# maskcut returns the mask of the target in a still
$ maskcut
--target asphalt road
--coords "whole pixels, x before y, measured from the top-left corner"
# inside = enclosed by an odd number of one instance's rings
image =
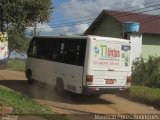
[[[160,111],[155,109],[154,107],[145,105],[140,103],[123,98],[116,95],[103,95],[99,98],[97,98],[81,95],[73,94],[68,92],[62,96],[60,96],[57,94],[52,86],[41,83],[36,82],[35,84],[31,85],[28,84],[23,72],[7,71],[2,71],[1,69],[0,74],[0,84],[20,92],[31,97],[42,104],[44,104],[51,108],[54,112],[67,115],[69,119],[78,120],[85,119],[89,120],[90,119],[95,119],[95,115],[104,114],[133,114],[131,115],[138,114],[160,114]]]

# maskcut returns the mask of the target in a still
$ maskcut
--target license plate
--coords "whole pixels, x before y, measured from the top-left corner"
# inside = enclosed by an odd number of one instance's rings
[[[116,80],[114,79],[105,79],[105,83],[108,84],[114,84]]]

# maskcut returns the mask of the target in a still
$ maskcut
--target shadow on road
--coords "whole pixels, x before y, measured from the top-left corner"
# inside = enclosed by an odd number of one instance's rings
[[[68,92],[63,95],[64,96],[57,95],[57,94],[54,89],[54,87],[43,83],[36,82],[32,85],[29,85],[27,82],[27,80],[0,80],[0,84],[5,86],[14,90],[22,93],[35,99],[39,99],[52,101],[57,102],[73,104],[88,104],[113,104],[112,102],[104,100],[105,99],[88,96],[75,94]]]

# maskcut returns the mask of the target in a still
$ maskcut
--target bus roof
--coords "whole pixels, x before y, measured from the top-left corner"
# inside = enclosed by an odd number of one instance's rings
[[[64,39],[62,38],[74,39],[74,38],[79,39],[87,39],[89,37],[85,36],[35,36],[32,38],[57,38]]]
[[[110,41],[117,41],[118,40],[120,42],[130,42],[130,40],[128,40],[120,38],[107,37],[92,35],[89,35],[85,36],[34,36],[33,39],[36,38],[49,38],[62,39],[86,39],[91,38],[96,39],[94,38],[101,40],[105,40],[107,38],[112,40]]]

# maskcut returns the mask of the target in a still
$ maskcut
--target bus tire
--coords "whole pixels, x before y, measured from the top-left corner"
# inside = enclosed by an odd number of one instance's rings
[[[32,76],[32,72],[29,70],[28,70],[26,75],[28,80],[29,85],[30,84],[33,84],[34,79],[33,81]]]
[[[65,90],[64,89],[64,85],[63,80],[59,79],[56,80],[56,84],[55,88],[58,94],[62,95],[62,93],[63,95]]]

